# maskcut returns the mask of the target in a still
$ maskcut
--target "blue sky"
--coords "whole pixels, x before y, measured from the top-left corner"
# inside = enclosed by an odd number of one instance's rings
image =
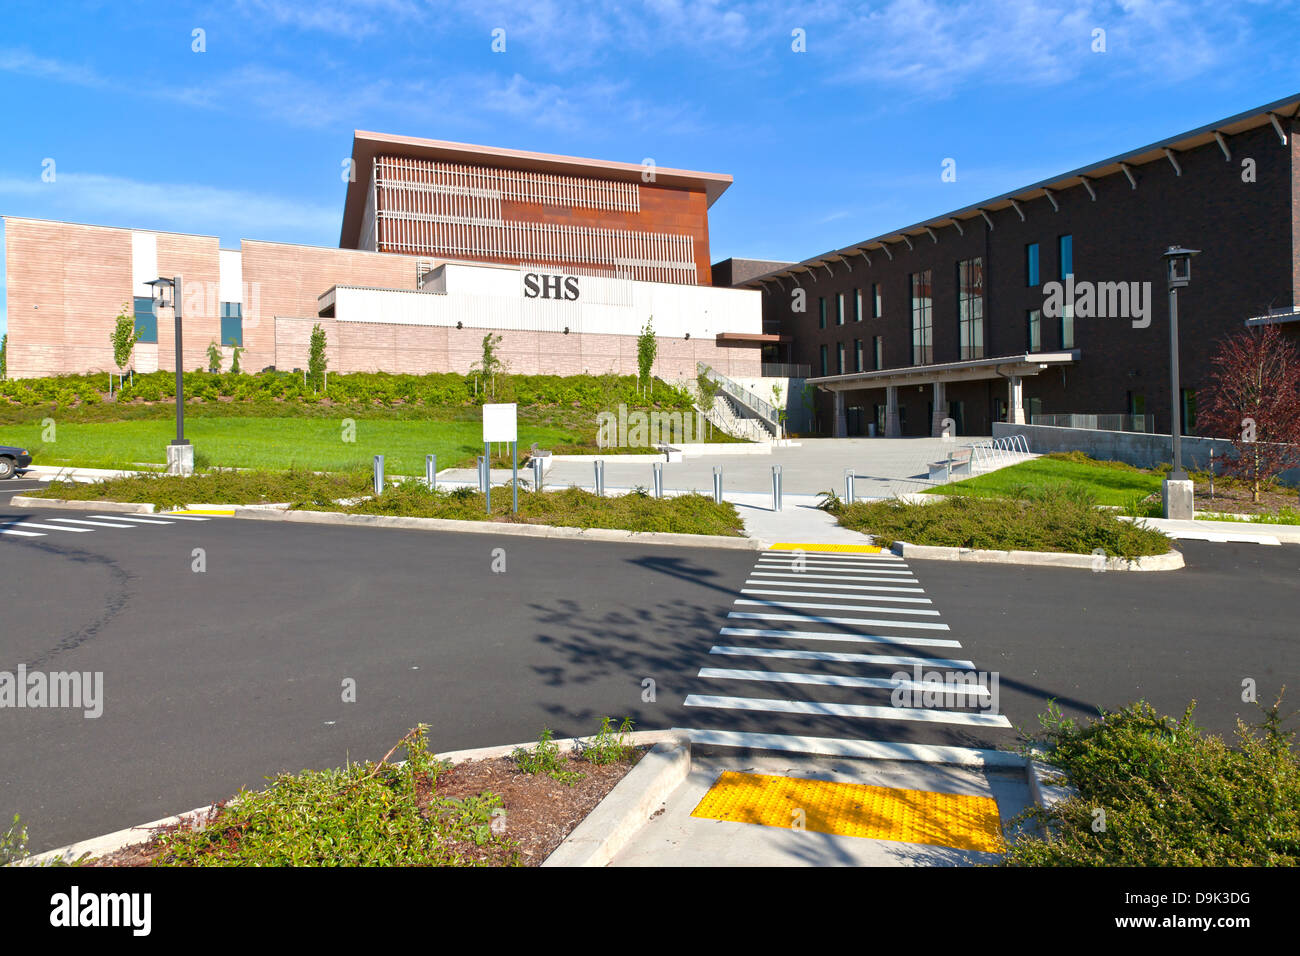
[[[345,187],[339,173],[355,128],[544,151],[730,173],[736,182],[711,211],[712,257],[805,258],[1300,91],[1297,3],[1046,0],[1042,2],[905,0],[742,3],[356,0],[236,0],[218,3],[59,3],[6,0],[0,37],[0,214],[217,235],[232,248],[243,237],[336,246]],[[956,160],[957,181],[941,181],[942,162]],[[505,53],[491,51],[495,29],[505,30]],[[794,30],[805,31],[806,53],[792,50]],[[203,29],[206,52],[193,52],[195,29]],[[1105,52],[1093,52],[1095,30],[1104,30]],[[54,182],[41,180],[46,159],[54,160]]]

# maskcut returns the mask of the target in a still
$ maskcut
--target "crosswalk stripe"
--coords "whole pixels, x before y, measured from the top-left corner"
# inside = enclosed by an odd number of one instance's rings
[[[803,556],[811,556],[816,560],[841,561],[885,561],[902,562],[903,558],[888,552],[870,553],[850,553],[822,552],[810,550],[803,550]],[[787,550],[773,550],[769,549],[761,553],[762,557],[776,557],[789,559],[798,556],[795,552]]]
[[[10,535],[32,537],[41,536],[45,536],[43,532],[32,532],[19,530],[11,528],[0,528],[0,534],[6,534]]]
[[[694,744],[860,758],[901,760],[996,767],[1025,767],[1025,758],[1018,754],[1001,750],[883,741],[699,729],[688,729],[687,733]]]
[[[732,645],[714,645],[708,653],[720,655],[868,664],[866,665],[944,667],[958,669],[974,669],[973,662],[965,660],[894,655],[877,655],[846,652],[812,651],[782,648],[758,647],[748,647]]]
[[[875,563],[833,564],[811,561],[773,561],[760,559],[755,567],[767,569],[797,569],[802,568],[831,571],[868,571],[872,573],[913,573],[907,565]]]
[[[64,518],[53,518],[49,520],[60,522],[64,522],[72,524],[78,524],[89,525],[99,527],[124,528],[134,528],[135,526],[124,523],[109,523],[98,521]]]
[[[895,593],[925,593],[924,588],[920,587],[905,587],[882,585],[861,585],[845,584],[819,581],[809,586],[824,589],[834,589],[838,591],[843,591],[847,590]],[[745,585],[763,585],[771,587],[795,587],[797,583],[793,580],[756,580],[752,578],[746,580]]]
[[[851,581],[883,583],[901,583],[918,584],[916,577],[892,576],[858,575],[826,575],[810,573],[765,571],[761,570],[756,570],[750,573],[752,577],[773,578],[780,578],[802,580]]]
[[[850,618],[837,618],[798,614],[789,615],[752,612],[730,611],[727,616],[731,618],[751,620],[763,620],[831,624],[843,624],[859,626],[876,626],[898,628],[942,630],[951,630],[947,624],[920,622]]]
[[[888,613],[939,617],[941,612],[930,609],[922,609],[832,604],[816,602],[798,602],[776,601],[748,598],[735,601],[736,605],[805,609],[832,610],[846,610],[858,612]]]
[[[719,635],[746,637],[772,637],[785,639],[853,643],[876,644],[901,646],[962,647],[959,641],[947,639],[914,637],[903,635],[881,635],[877,634],[863,635],[831,631],[812,631],[754,628],[722,627]]]
[[[56,530],[80,533],[91,533],[92,529],[88,528],[78,528],[61,525],[49,525],[26,521],[21,521],[5,526],[9,527],[34,528],[46,530]]]
[[[182,514],[175,512],[160,512],[165,515],[170,519],[192,521],[205,521],[212,520],[208,517],[198,516],[194,515]]]
[[[133,515],[90,515],[91,518],[99,518],[111,520],[117,520],[145,524],[157,524],[166,525],[174,523],[172,520],[163,520],[152,518],[141,517]]]
[[[879,594],[851,594],[780,590],[756,588],[743,588],[740,593],[745,594],[762,594],[789,597],[834,598],[845,600],[866,601],[870,600],[905,603],[933,604],[932,600],[928,598],[903,597]]]
[[[683,706],[814,715],[851,717],[865,719],[898,720],[984,726],[1011,727],[1009,720],[1001,714],[987,714],[917,708],[905,708],[777,699],[733,697],[691,694],[684,700]]]
[[[976,685],[929,683],[907,679],[896,680],[882,677],[865,677],[797,672],[783,672],[705,667],[701,669],[697,676],[702,678],[743,680],[823,686],[834,686],[879,689],[903,688],[913,690],[924,690],[965,697],[990,697],[990,692],[982,685]]]

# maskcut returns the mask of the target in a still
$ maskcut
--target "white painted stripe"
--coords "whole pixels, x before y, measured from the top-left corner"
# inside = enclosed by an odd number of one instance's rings
[[[91,518],[98,518],[131,522],[145,524],[161,524],[165,525],[175,523],[170,520],[163,520],[152,518],[141,517],[133,515],[90,515]]]
[[[910,574],[914,572],[908,567],[878,563],[865,563],[849,565],[814,562],[782,562],[761,560],[756,563],[756,568],[763,569],[810,569],[820,571],[849,572],[854,571],[866,571],[872,573],[897,574]]]
[[[802,555],[820,560],[824,559],[849,561],[858,560],[875,560],[901,562],[903,558],[888,551],[874,552],[832,552],[803,549]],[[776,550],[768,549],[761,552],[761,557],[782,557],[789,558],[798,553],[792,550]]]
[[[881,585],[854,585],[819,581],[811,586],[823,589],[835,589],[839,591],[850,590],[876,592],[905,593],[925,593],[924,588],[918,587],[905,587]],[[795,581],[756,579],[751,578],[746,581],[745,585],[761,585],[783,587],[793,587],[797,585]]]
[[[190,515],[179,514],[174,512],[160,512],[165,515],[170,519],[196,521],[206,521],[211,520],[209,517]]]
[[[843,600],[870,601],[869,600],[903,603],[932,604],[931,598],[902,597],[878,594],[867,594],[863,595],[836,593],[825,593],[817,592],[743,588],[740,593],[745,594],[762,594],[783,597],[836,598]]]
[[[871,582],[884,584],[897,583],[915,584],[919,583],[915,577],[876,576],[870,575],[826,575],[805,573],[785,572],[753,571],[750,576],[754,578],[776,578],[802,580],[848,581]]]
[[[878,655],[844,652],[811,651],[794,649],[727,645],[714,645],[709,654],[785,659],[826,661],[891,666],[917,666],[974,670],[974,662],[966,660],[894,655]]]
[[[707,707],[751,711],[848,717],[864,719],[898,720],[983,726],[1011,727],[1009,720],[1001,714],[986,714],[916,708],[903,708],[775,699],[731,697],[693,694],[684,699],[683,706]]]
[[[30,532],[12,529],[13,528],[0,528],[0,534],[5,534],[30,537],[45,536],[43,532]]]
[[[696,677],[716,679],[729,679],[825,686],[836,686],[892,690],[896,687],[912,690],[929,690],[949,695],[974,698],[991,696],[984,685],[943,684],[903,679],[896,681],[891,678],[858,677],[854,676],[719,668],[706,667],[700,670]]]
[[[819,603],[815,602],[797,602],[773,601],[747,598],[734,601],[736,605],[784,608],[831,610],[844,610],[862,612],[901,614],[938,617],[941,613],[937,610],[925,609],[885,607]]]
[[[48,530],[55,530],[79,533],[93,533],[91,528],[76,528],[63,525],[51,525],[43,524],[27,521],[22,521],[6,527],[28,528],[32,528]]]
[[[914,637],[903,635],[867,635],[849,634],[831,631],[815,631],[725,627],[720,629],[720,635],[750,637],[773,637],[786,639],[853,643],[882,644],[894,646],[915,646],[960,647],[960,641],[946,639]]]
[[[992,767],[1025,767],[1025,758],[1021,755],[1001,750],[807,736],[768,734],[715,730],[686,729],[687,733],[694,744],[872,759],[901,760]]]
[[[947,624],[890,620],[882,620],[847,618],[836,618],[797,614],[790,615],[731,611],[727,617],[740,619],[783,621],[830,624],[844,624],[856,626],[876,626],[898,628],[945,630],[950,630]]]
[[[52,518],[51,521],[64,522],[74,524],[88,525],[98,527],[123,528],[134,528],[135,526],[123,523],[108,523],[100,521],[93,521],[77,519],[63,518]]]

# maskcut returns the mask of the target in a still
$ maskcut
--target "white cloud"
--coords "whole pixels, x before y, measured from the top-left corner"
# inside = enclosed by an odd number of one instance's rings
[[[313,2],[294,2],[290,0],[238,0],[237,9],[251,19],[339,36],[360,39],[400,25],[405,21],[421,14],[424,6],[415,0],[317,0]]]
[[[324,242],[333,241],[339,227],[339,209],[242,190],[187,184],[142,182],[109,175],[60,171],[52,184],[37,179],[0,178],[0,196],[10,214],[136,228],[141,227],[230,238],[236,237],[297,236]]]

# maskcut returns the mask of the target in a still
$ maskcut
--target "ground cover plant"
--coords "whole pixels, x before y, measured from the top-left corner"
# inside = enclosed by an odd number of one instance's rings
[[[323,474],[300,470],[278,471],[240,471],[218,469],[185,477],[161,475],[132,476],[91,482],[53,481],[47,488],[28,492],[34,497],[90,501],[115,501],[135,503],[152,503],[162,510],[197,503],[240,504],[285,503],[306,508],[332,505],[335,500],[367,494],[372,488],[372,476],[368,469]]]
[[[1048,485],[1036,490],[1020,489],[1017,497],[993,498],[957,496],[930,503],[914,504],[899,500],[844,504],[835,497],[824,506],[837,515],[840,525],[873,536],[875,541],[887,547],[899,541],[915,544],[997,550],[1020,550],[1088,554],[1101,553],[1126,559],[1169,552],[1170,540],[1162,533],[1134,521],[1121,520],[1115,513],[1100,509],[1088,489],[1070,485]]]
[[[1146,471],[1120,462],[1095,460],[1079,452],[1052,453],[989,473],[927,490],[927,493],[949,496],[962,495],[980,497],[1014,497],[1027,489],[1032,490],[1067,483],[1086,488],[1100,505],[1125,506],[1134,499],[1160,493],[1163,474],[1157,471]]]
[[[1041,758],[1078,792],[1049,810],[1032,809],[1022,819],[1039,823],[1038,833],[1026,832],[1014,840],[1003,863],[1018,866],[1294,866],[1300,863],[1300,762],[1294,744],[1294,731],[1285,729],[1279,699],[1264,711],[1257,727],[1239,722],[1235,747],[1197,727],[1193,720],[1194,702],[1179,719],[1165,716],[1141,701],[1081,726],[1063,716],[1054,704],[1040,719],[1043,729],[1036,742],[1044,749]]]

